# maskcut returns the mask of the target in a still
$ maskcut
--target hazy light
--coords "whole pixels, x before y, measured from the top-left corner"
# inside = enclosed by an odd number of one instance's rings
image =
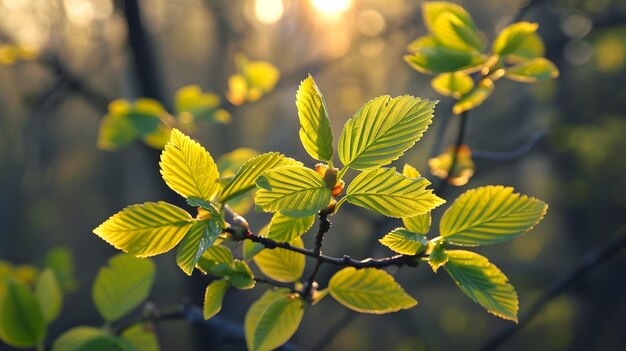
[[[385,26],[385,20],[382,15],[378,12],[373,10],[365,10],[360,13],[357,20],[357,24],[360,31],[364,34],[371,36],[375,36],[384,30]]]
[[[282,0],[256,0],[254,9],[257,19],[261,22],[267,24],[272,24],[278,22],[282,16],[284,12],[284,8]]]
[[[325,43],[324,49],[327,55],[336,58],[340,57],[346,54],[350,47],[350,40],[348,36],[345,32],[338,30],[332,30],[326,34],[324,42]]]
[[[351,7],[352,1],[350,0],[311,0],[311,5],[318,11],[330,15],[338,15],[345,12]]]

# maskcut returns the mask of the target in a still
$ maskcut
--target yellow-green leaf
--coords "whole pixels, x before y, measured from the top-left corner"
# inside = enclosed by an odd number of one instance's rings
[[[221,102],[221,100],[219,96],[211,92],[203,92],[201,88],[197,85],[190,85],[179,88],[175,94],[175,109],[179,119],[187,123],[197,120],[202,120],[223,123],[227,123],[231,121],[229,119],[225,120],[219,117],[219,113],[216,113]]]
[[[414,233],[421,234],[427,234],[430,228],[431,222],[432,220],[430,211],[423,214],[418,215],[410,217],[406,217],[402,218],[403,223],[405,228]]]
[[[242,246],[242,255],[244,260],[247,261],[251,260],[254,256],[264,248],[262,244],[254,242],[250,240],[244,240]],[[267,237],[269,229],[269,223],[258,231],[257,235],[263,237]]]
[[[119,254],[109,259],[108,265],[101,268],[96,277],[92,290],[92,297],[96,308],[106,321],[111,322],[119,319],[127,314],[138,306],[147,299],[153,284],[155,275],[155,265],[151,260],[136,258],[129,255]]]
[[[346,166],[360,170],[388,164],[402,155],[418,141],[432,122],[433,112],[436,102],[410,96],[403,96],[392,98],[386,95],[368,101],[346,124],[338,144],[338,151],[341,162]]]
[[[131,143],[137,136],[131,121],[123,116],[119,116],[107,114],[101,119],[98,134],[97,145],[99,149],[107,151],[114,151]]]
[[[224,246],[212,246],[205,251],[199,259],[196,267],[206,274],[212,273],[214,267],[221,264],[225,265],[226,267],[230,267],[234,260],[233,255],[230,249]]]
[[[295,282],[302,276],[305,265],[305,259],[304,255],[288,250],[279,248],[273,249],[264,249],[254,256],[254,261],[264,275],[278,282]],[[293,247],[304,248],[304,244],[301,238],[296,237],[291,243]]]
[[[268,171],[258,178],[256,183],[259,188],[255,196],[255,202],[264,212],[279,212],[285,215],[293,217],[306,217],[311,215],[328,206],[331,198],[331,191],[327,186],[321,175],[310,169],[299,166],[287,166]]]
[[[282,289],[269,290],[264,293],[261,298],[251,305],[246,315],[244,325],[245,334],[248,350],[253,351],[265,351],[274,350],[288,341],[298,328],[304,313],[302,300],[290,294],[288,289],[280,288]]]
[[[421,177],[421,175],[419,171],[414,167],[408,164],[405,164],[403,167],[402,174],[407,177],[412,178],[417,178]]]
[[[170,250],[180,242],[192,225],[192,218],[187,212],[173,205],[163,202],[148,202],[141,205],[132,205],[112,216],[93,231],[97,235],[110,244],[123,251],[139,257],[147,257],[156,255]]]
[[[224,187],[220,195],[220,201],[225,202],[238,196],[255,188],[255,183],[262,174],[278,167],[302,165],[301,163],[276,152],[270,152],[255,157],[246,162],[237,172],[234,176]]]
[[[324,98],[317,86],[312,76],[309,75],[306,79],[302,81],[296,95],[296,104],[301,127],[299,133],[302,144],[307,152],[315,159],[321,161],[326,161],[331,160],[333,153],[333,148],[332,144],[333,138],[330,123],[325,104]]]
[[[444,12],[439,15],[430,29],[431,32],[435,37],[440,45],[453,49],[473,53],[480,53],[483,49],[482,44],[479,39],[474,27],[467,24],[458,16],[450,12]]]
[[[221,309],[224,296],[227,290],[230,286],[230,282],[226,280],[215,280],[208,285],[205,292],[203,311],[203,315],[205,320],[209,319],[216,315]]]
[[[382,270],[374,268],[368,268],[357,270],[353,267],[348,267],[339,271],[330,279],[329,284],[330,294],[339,302],[345,306],[355,311],[365,313],[380,314],[393,312],[414,307],[418,302],[407,294],[391,275]]]
[[[346,200],[351,203],[391,217],[408,217],[426,213],[446,202],[434,194],[432,190],[425,188],[431,184],[426,178],[410,178],[396,172],[394,168],[380,168],[360,173],[351,183],[347,190]]]
[[[315,220],[315,215],[304,217],[292,217],[284,215],[278,212],[271,219],[267,237],[277,241],[290,242],[296,238],[299,237],[311,228]]]
[[[522,21],[514,23],[503,29],[495,40],[492,49],[493,53],[503,57],[512,58],[516,61],[523,59],[530,59],[543,56],[545,52],[545,47],[542,40],[536,33],[539,24]]]
[[[457,102],[453,106],[453,114],[459,115],[465,112],[473,109],[479,106],[491,95],[494,90],[494,84],[492,80],[485,78],[480,81],[476,87],[470,92],[464,96]]]
[[[9,280],[5,292],[0,300],[0,340],[9,345],[16,347],[33,347],[46,336],[46,323],[40,306],[35,296],[27,285],[17,280]]]
[[[422,3],[422,14],[425,26],[432,32],[436,22],[441,15],[448,14],[452,14],[458,18],[467,26],[474,29],[475,25],[469,13],[461,6],[450,2],[440,1],[428,1]]]
[[[527,83],[533,83],[546,80],[555,79],[559,76],[559,70],[552,62],[542,57],[538,57],[521,63],[506,69],[505,76],[509,79],[520,82]]]
[[[444,214],[440,222],[440,235],[450,243],[455,245],[472,246],[495,244],[509,240],[525,233],[534,227],[544,216],[548,207],[545,203],[535,198],[513,193],[514,189],[510,187],[496,186],[486,186],[467,191],[459,197],[455,201]]]
[[[415,43],[411,46],[413,50],[412,54],[404,56],[404,60],[410,66],[419,72],[426,74],[461,71],[468,73],[476,72],[480,69],[485,61],[485,57],[480,54],[457,50],[441,46],[436,43],[433,45],[431,41],[427,40],[423,40],[418,43],[423,46],[417,47]]]
[[[129,343],[134,347],[134,351],[159,351],[160,349],[158,340],[155,333],[154,326],[150,324],[137,323],[125,329],[121,334],[121,338],[125,340]]]
[[[472,252],[460,250],[451,250],[447,252],[449,258],[444,267],[448,273],[462,291],[475,302],[483,306],[489,312],[497,316],[517,323],[518,301],[517,295],[512,285],[508,282],[508,278],[493,264],[488,261],[487,258]]]
[[[51,350],[54,351],[93,351],[97,350],[118,351],[128,351],[133,350],[127,341],[113,336],[107,333],[102,329],[84,326],[80,326],[69,329],[62,334],[53,342]],[[143,351],[142,349],[137,351]]]
[[[431,81],[431,85],[435,91],[443,95],[454,97],[455,99],[459,99],[474,88],[474,81],[468,74],[461,72],[453,72],[451,73],[441,73]]]
[[[53,270],[49,268],[43,271],[39,276],[35,288],[35,295],[40,306],[45,321],[48,325],[57,318],[61,310],[63,293]]]
[[[198,221],[194,222],[192,227],[181,242],[177,250],[176,262],[179,266],[187,275],[191,275],[193,270],[201,256],[208,248],[212,246],[215,241],[222,231],[221,219]]]
[[[432,251],[429,255],[428,262],[434,272],[436,273],[440,267],[444,265],[449,259],[447,252],[443,243],[439,242],[434,244],[435,245]]]
[[[424,236],[410,231],[404,228],[396,228],[379,240],[379,242],[395,252],[406,255],[415,255],[426,248],[428,245],[428,239]]]
[[[198,143],[188,137],[178,130],[173,128],[170,139],[161,155],[160,165],[163,178],[168,186],[177,193],[186,198],[192,196],[197,197],[206,201],[211,201],[220,188],[218,181],[219,175],[216,164],[210,154]]]
[[[254,275],[246,262],[239,260],[234,260],[232,266],[232,271],[227,275],[230,283],[237,289],[252,289],[255,285]]]

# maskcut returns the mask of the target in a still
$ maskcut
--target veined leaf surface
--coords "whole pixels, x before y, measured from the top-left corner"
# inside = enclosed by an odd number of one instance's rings
[[[203,311],[203,315],[205,320],[209,319],[218,313],[221,309],[224,296],[227,290],[230,286],[230,282],[226,280],[215,280],[208,285],[205,292]]]
[[[276,241],[289,242],[300,236],[310,229],[314,223],[315,219],[315,215],[304,217],[292,217],[284,215],[278,212],[271,219],[268,232],[267,237]]]
[[[306,79],[302,81],[296,95],[296,104],[301,127],[299,133],[302,144],[307,152],[315,159],[321,161],[327,161],[331,159],[333,155],[333,148],[332,144],[333,138],[328,115],[324,99],[313,78],[309,75]]]
[[[396,228],[379,240],[379,242],[395,252],[405,255],[415,255],[426,248],[428,245],[428,239],[424,236],[410,231],[403,228]]]
[[[210,247],[211,247],[217,238],[221,234],[222,228],[220,219],[212,219],[210,220],[196,221],[179,245],[177,252],[176,261],[179,266],[187,275],[191,275],[193,270],[203,253]]]
[[[264,249],[254,256],[253,260],[264,275],[278,282],[294,282],[301,278],[304,271],[305,263],[305,256],[301,254],[288,250],[279,248],[273,249]],[[293,247],[304,248],[304,244],[301,238],[295,238],[291,244]]]
[[[34,346],[45,337],[46,331],[46,322],[40,306],[35,296],[26,284],[17,280],[9,280],[5,291],[0,300],[0,340],[12,346],[24,348]]]

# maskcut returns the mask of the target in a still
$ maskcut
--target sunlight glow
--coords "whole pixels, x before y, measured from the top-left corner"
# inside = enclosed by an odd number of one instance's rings
[[[345,12],[350,8],[352,4],[352,0],[311,0],[312,6],[318,11],[324,13],[328,15],[337,15],[341,14]]]
[[[272,24],[278,22],[283,15],[284,11],[283,0],[256,0],[254,9],[257,19],[261,22],[267,24]]]

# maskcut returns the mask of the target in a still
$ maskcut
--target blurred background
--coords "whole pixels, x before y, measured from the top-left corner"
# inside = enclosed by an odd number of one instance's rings
[[[181,200],[161,182],[157,163],[159,152],[138,142],[114,152],[97,149],[98,127],[111,99],[151,97],[171,108],[176,90],[193,83],[222,97],[223,106],[232,116],[231,124],[201,124],[193,134],[215,158],[242,146],[262,152],[279,151],[314,166],[297,137],[299,126],[294,101],[298,84],[310,72],[325,96],[336,140],[344,124],[364,102],[376,96],[409,94],[432,99],[442,99],[430,87],[430,78],[415,71],[402,61],[408,42],[426,32],[421,17],[421,1],[376,0],[0,0],[0,44],[16,44],[25,49],[21,58],[0,49],[0,259],[17,264],[38,264],[52,247],[67,246],[74,257],[79,286],[67,299],[60,319],[50,327],[51,338],[74,325],[102,325],[89,294],[96,272],[116,250],[91,233],[93,228],[128,204],[160,200],[181,204]],[[440,195],[450,201],[466,189],[488,184],[504,184],[551,204],[545,220],[527,235],[508,243],[477,249],[505,272],[519,293],[521,314],[592,252],[612,242],[626,219],[626,2],[622,0],[506,0],[455,1],[469,10],[486,40],[491,40],[524,7],[523,19],[540,23],[539,33],[546,43],[546,56],[560,68],[560,79],[531,85],[500,80],[492,98],[469,114],[466,142],[477,154],[475,176],[463,187],[448,186]],[[433,274],[427,266],[395,272],[398,281],[420,302],[415,309],[387,315],[357,315],[328,298],[308,311],[291,345],[303,350],[419,350],[478,349],[511,326],[467,299],[444,273]],[[565,291],[549,301],[533,319],[500,347],[506,350],[626,349],[626,311],[625,282],[626,255],[623,251],[574,281]],[[325,254],[359,258],[388,256],[390,252],[376,241],[400,222],[382,220],[376,215],[346,204],[325,240]],[[177,268],[173,252],[155,258],[159,274],[150,300],[164,310],[185,300],[200,306],[208,278],[196,274],[190,280]],[[225,99],[238,54],[273,64],[281,73],[275,88],[256,101],[237,106]],[[459,122],[450,116],[451,101],[443,98],[436,110],[434,123],[421,141],[394,165],[412,164],[436,184],[439,180],[428,173],[427,160],[453,143]],[[217,343],[206,328],[190,326],[183,321],[170,321],[157,325],[162,350],[241,350],[242,340]],[[227,293],[220,318],[241,325],[247,307],[264,289]],[[250,213],[252,228],[259,228],[270,220],[268,214]],[[334,270],[324,265],[320,280],[324,286]],[[491,157],[514,150],[515,157]],[[435,223],[444,210],[435,211]]]

